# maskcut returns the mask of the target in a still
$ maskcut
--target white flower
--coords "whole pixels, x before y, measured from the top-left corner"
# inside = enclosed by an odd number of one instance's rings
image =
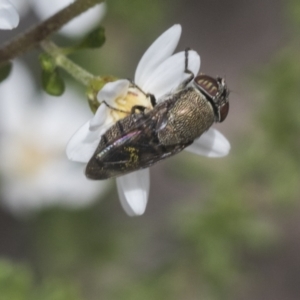
[[[66,161],[64,151],[66,142],[71,133],[92,114],[80,99],[79,94],[68,90],[62,97],[52,97],[45,94],[41,95],[34,92],[32,79],[28,71],[20,62],[16,61],[9,78],[0,85],[1,98],[0,105],[0,148],[1,194],[2,204],[15,213],[22,214],[44,207],[52,205],[61,205],[71,207],[81,207],[94,201],[101,192],[105,192],[107,184],[88,181],[83,175],[82,166]]]
[[[61,28],[60,33],[67,35],[71,37],[81,37],[92,29],[100,23],[105,14],[106,10],[106,5],[104,2],[93,7],[72,20]],[[74,2],[74,0],[31,0],[32,2],[33,8],[37,15],[43,20],[51,16],[67,6]]]
[[[178,43],[181,33],[181,25],[175,25],[160,36],[150,47],[145,53],[141,59],[136,70],[134,81],[144,92],[154,94],[158,102],[165,95],[175,90],[190,75],[184,73],[185,53],[184,51],[172,55]],[[70,141],[67,147],[67,155],[70,160],[78,161],[87,163],[93,154],[104,132],[119,119],[125,116],[101,104],[94,117],[83,126],[75,134]],[[144,169],[117,178],[117,186],[120,200],[125,211],[131,216],[144,214],[148,198],[150,182],[149,169]],[[128,87],[130,83],[126,80],[118,80],[118,81],[106,84],[97,96],[100,103],[104,100],[110,105],[116,108],[130,112],[132,104],[152,107],[148,98],[140,92],[133,88]],[[219,157],[227,155],[230,149],[229,143],[223,135],[216,130],[211,128],[186,149],[191,152],[210,157]],[[200,56],[194,51],[189,51],[188,69],[192,71],[194,74],[198,74],[200,67]]]
[[[20,16],[24,16],[29,10],[31,5],[31,0],[10,0],[10,1],[14,6],[17,10]]]
[[[9,0],[0,0],[0,29],[10,30],[18,26],[19,22],[19,15],[17,11],[13,5]]]

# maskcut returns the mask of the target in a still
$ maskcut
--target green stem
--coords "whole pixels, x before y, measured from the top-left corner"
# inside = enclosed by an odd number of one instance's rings
[[[18,36],[11,41],[4,45],[0,50],[0,65],[2,65],[14,58],[37,46],[44,40],[59,29],[68,22],[83,12],[97,4],[103,2],[103,0],[77,0],[51,17],[40,24],[30,29],[26,32]]]
[[[90,73],[76,64],[61,53],[59,47],[58,47],[52,42],[48,40],[43,40],[40,44],[43,50],[54,58],[55,62],[56,65],[62,68],[78,81],[82,83],[83,85],[88,86],[95,77]]]

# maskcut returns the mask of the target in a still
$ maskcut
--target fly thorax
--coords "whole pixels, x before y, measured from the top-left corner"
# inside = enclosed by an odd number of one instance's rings
[[[168,112],[167,124],[158,134],[161,143],[168,145],[181,144],[191,142],[208,130],[214,122],[214,112],[212,106],[202,93],[194,88],[190,87],[179,92],[174,96],[174,104]]]

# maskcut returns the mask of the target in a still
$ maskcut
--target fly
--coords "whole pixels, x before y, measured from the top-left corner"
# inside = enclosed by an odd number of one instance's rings
[[[149,167],[160,161],[176,154],[180,152],[191,144],[213,125],[214,122],[223,122],[227,117],[229,110],[229,91],[224,79],[219,77],[215,78],[204,74],[200,74],[195,77],[193,73],[188,69],[188,50],[186,50],[185,65],[185,73],[190,75],[180,86],[175,92],[160,100],[158,105],[152,95],[151,100],[154,107],[150,110],[140,107],[133,107],[130,115],[120,120],[107,130],[102,136],[97,148],[87,165],[86,170],[86,176],[91,179],[101,180],[119,176]]]

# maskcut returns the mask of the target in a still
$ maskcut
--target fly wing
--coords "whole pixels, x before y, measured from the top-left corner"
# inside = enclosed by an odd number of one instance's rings
[[[185,144],[166,146],[160,143],[158,136],[158,130],[165,117],[166,117],[160,108],[157,113],[155,111],[149,114],[142,115],[137,120],[132,120],[137,117],[133,115],[118,122],[113,126],[109,130],[105,135],[110,137],[117,136],[110,143],[102,137],[98,147],[86,167],[86,176],[91,179],[96,179],[100,180],[123,175],[137,170],[149,167],[161,160],[171,156],[181,151],[191,143]]]
[[[94,155],[87,165],[86,172],[87,177],[93,179],[107,179],[113,177],[120,176],[141,169],[149,167],[156,163],[181,151],[189,145],[177,145],[167,146],[161,145],[156,137],[150,140],[143,132],[135,131],[119,139],[109,148],[104,149],[101,153],[95,153]]]

